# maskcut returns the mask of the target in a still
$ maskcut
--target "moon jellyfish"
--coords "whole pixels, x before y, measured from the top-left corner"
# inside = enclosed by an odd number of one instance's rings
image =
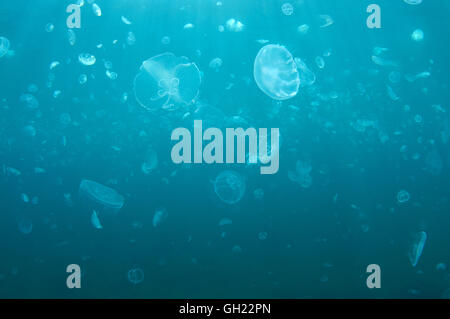
[[[295,62],[299,70],[300,85],[303,87],[304,86],[309,86],[315,83],[316,79],[316,77],[314,73],[310,70],[304,62],[304,61],[299,58],[295,58]]]
[[[32,222],[30,219],[26,218],[22,218],[18,223],[18,228],[21,233],[25,234],[29,234],[32,232],[33,226]]]
[[[160,208],[155,211],[152,222],[153,226],[153,227],[157,227],[161,224],[167,219],[168,215],[167,211],[163,208]]]
[[[397,196],[397,200],[399,203],[403,203],[409,201],[410,197],[410,193],[405,190],[402,190],[398,192]]]
[[[219,174],[213,182],[215,194],[224,202],[231,205],[239,202],[242,198],[245,192],[246,187],[245,180],[241,175],[234,171],[226,170]]]
[[[406,3],[410,5],[418,5],[422,3],[422,0],[402,0]]]
[[[273,99],[278,100],[287,100],[297,95],[300,84],[300,81],[298,69],[293,57],[289,51],[284,46],[269,44],[260,49],[255,59],[254,66],[254,77],[257,85],[264,93]]]
[[[122,207],[124,203],[124,197],[118,193],[113,189],[93,181],[89,180],[82,180],[80,184],[79,190],[79,194],[80,198],[91,204],[92,208],[99,212],[100,210],[105,211],[105,210],[110,211],[114,213],[118,212]]]
[[[416,31],[415,29],[411,35],[411,39],[417,42],[419,42],[423,40],[424,36],[424,32],[420,29],[416,29]]]
[[[99,219],[96,211],[94,209],[91,216],[91,223],[93,227],[97,229],[101,229],[103,228]]]
[[[427,237],[427,236],[426,232],[422,231],[421,231],[414,235],[414,240],[412,244],[408,253],[408,255],[410,262],[413,267],[417,267],[416,266],[422,254],[423,250]]]
[[[6,55],[7,54],[10,47],[10,43],[8,39],[4,37],[0,37],[0,58]]]
[[[87,66],[91,66],[91,65],[95,64],[96,60],[95,56],[88,53],[81,53],[80,55],[79,53],[78,59],[80,63]]]
[[[141,268],[135,267],[134,267],[127,272],[127,277],[130,282],[135,285],[141,283],[144,279],[144,272]]]
[[[281,8],[283,14],[287,16],[289,16],[293,14],[294,9],[291,3],[284,3]]]
[[[310,173],[311,173],[312,167],[310,162],[308,161],[303,161],[299,160],[296,162],[296,166],[295,171],[288,171],[288,178],[292,181],[298,183],[301,187],[305,188],[309,188],[312,184],[312,177]]]
[[[200,71],[195,63],[190,62],[188,58],[184,57],[177,57],[171,53],[164,53],[153,57],[143,62],[139,72],[134,79],[134,91],[137,102],[143,107],[149,110],[165,109],[169,109],[179,105],[187,105],[194,101],[198,95],[201,81]]]

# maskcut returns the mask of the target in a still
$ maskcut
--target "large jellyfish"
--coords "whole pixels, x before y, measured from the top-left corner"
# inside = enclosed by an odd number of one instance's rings
[[[292,98],[297,94],[300,84],[300,79],[298,69],[293,57],[289,51],[284,46],[269,44],[260,49],[255,59],[254,66],[254,78],[259,88],[266,94],[273,99],[278,100],[284,100]]]
[[[99,211],[107,211],[115,213],[119,211],[122,207],[124,203],[124,197],[118,193],[113,189],[93,181],[89,180],[82,180],[80,184],[79,191],[79,195],[82,200],[92,209]]]
[[[137,102],[145,108],[150,110],[165,109],[172,109],[178,106],[190,104],[197,97],[201,80],[200,72],[195,63],[190,62],[188,58],[184,57],[177,57],[173,54],[168,52],[153,57],[143,62],[139,72],[134,79],[134,91]]]

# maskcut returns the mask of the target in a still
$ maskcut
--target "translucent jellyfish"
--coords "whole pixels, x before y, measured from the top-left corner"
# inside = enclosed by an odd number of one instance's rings
[[[144,279],[144,272],[141,268],[135,267],[134,267],[127,272],[127,277],[130,282],[135,285],[141,283]]]
[[[95,64],[96,60],[95,56],[88,53],[81,53],[78,57],[80,63],[87,66],[91,66],[91,65]]]
[[[170,37],[166,36],[165,36],[161,39],[161,43],[166,45],[170,44]]]
[[[294,9],[291,3],[284,3],[281,8],[283,14],[287,16],[289,16],[293,14]]]
[[[67,35],[68,41],[71,46],[74,46],[76,42],[76,36],[75,32],[71,29],[68,29],[67,31]]]
[[[127,17],[123,16],[121,16],[121,19],[123,23],[127,25],[131,25],[132,23]]]
[[[397,200],[399,203],[403,203],[409,201],[410,197],[410,193],[405,190],[402,190],[398,192],[397,196]]]
[[[412,244],[410,247],[408,254],[409,259],[412,266],[415,267],[417,264],[422,254],[427,237],[427,236],[426,232],[422,231],[421,231],[414,235],[414,239]]]
[[[219,222],[219,226],[231,225],[232,224],[232,220],[229,218],[223,217],[225,218],[222,218]]]
[[[124,203],[124,197],[118,193],[113,189],[98,183],[90,180],[82,180],[80,184],[79,191],[79,196],[87,202],[93,205],[97,211],[102,210],[107,210],[113,212],[118,212],[122,207]]]
[[[319,17],[322,21],[322,25],[319,27],[323,28],[327,27],[333,24],[334,22],[333,18],[331,16],[324,14],[323,15],[319,15]]]
[[[259,240],[263,240],[267,239],[268,235],[268,233],[266,232],[261,232],[259,233],[258,234],[258,238]]]
[[[52,23],[48,23],[45,27],[45,31],[49,33],[53,31],[54,29],[54,25]]]
[[[273,99],[278,100],[287,100],[297,95],[300,84],[300,78],[297,66],[290,52],[284,47],[285,46],[269,44],[260,49],[255,59],[254,66],[254,78],[259,88],[267,95]]]
[[[29,234],[32,232],[33,226],[32,222],[30,219],[26,218],[22,218],[18,223],[18,228],[21,233],[25,234]]]
[[[34,95],[27,93],[25,93],[20,96],[20,102],[24,103],[27,107],[31,109],[35,109],[39,107],[39,103],[37,99],[34,96]]]
[[[402,0],[406,3],[410,5],[418,5],[422,3],[422,0]]]
[[[148,174],[155,170],[158,165],[158,159],[156,151],[154,149],[150,148],[147,152],[144,163],[142,163],[141,169],[144,174]]]
[[[102,14],[101,8],[95,3],[92,3],[92,9],[95,15],[97,16],[101,16]]]
[[[168,214],[165,208],[160,208],[156,210],[153,217],[152,223],[154,227],[158,227],[161,224],[167,219],[168,215]]]
[[[302,34],[304,34],[308,33],[308,32],[310,28],[308,24],[304,24],[299,26],[298,25],[297,31]]]
[[[231,31],[232,32],[241,32],[244,28],[244,24],[241,22],[233,18],[230,19],[226,21],[226,26],[227,30]]]
[[[424,32],[420,29],[416,29],[416,31],[415,29],[411,35],[411,39],[414,41],[419,42],[423,40],[424,36]]]
[[[395,84],[396,83],[400,82],[401,78],[401,76],[400,72],[396,71],[393,71],[389,73],[388,77],[390,82]]]
[[[4,56],[8,53],[10,47],[10,43],[8,39],[4,37],[0,37],[0,58]]]
[[[298,160],[296,164],[296,168],[295,172],[293,171],[288,171],[288,178],[292,181],[298,183],[301,187],[305,188],[309,188],[312,184],[312,176],[310,175],[312,168],[312,167],[309,161],[304,161]]]
[[[100,220],[96,211],[94,209],[91,216],[91,223],[93,227],[97,229],[101,229],[103,228],[101,224]]]
[[[87,78],[88,79],[86,74],[82,74],[80,75],[78,80],[80,84],[85,84],[87,82]]]
[[[210,61],[209,66],[211,68],[215,70],[215,71],[219,71],[219,70],[223,63],[222,59],[221,59],[217,57]]]
[[[242,198],[245,192],[246,186],[245,179],[241,175],[234,171],[227,170],[220,173],[213,182],[215,192],[220,199],[224,202],[231,205],[239,202]]]
[[[315,83],[316,79],[316,77],[314,73],[310,70],[304,62],[304,61],[299,58],[295,58],[295,62],[297,66],[299,71],[300,83],[301,86],[309,86]]]
[[[164,53],[144,61],[139,71],[134,80],[134,91],[136,99],[141,106],[150,110],[156,110],[160,108],[168,109],[180,105],[187,105],[194,101],[198,95],[201,81],[200,71],[195,63],[190,62],[188,58],[184,57],[177,57],[171,53]]]
[[[323,69],[325,67],[325,63],[324,59],[320,56],[318,56],[315,58],[315,62],[317,66],[319,69]]]

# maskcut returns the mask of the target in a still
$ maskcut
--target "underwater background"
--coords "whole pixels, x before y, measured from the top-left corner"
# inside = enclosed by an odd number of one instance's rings
[[[155,0],[77,1],[81,5],[81,28],[68,29],[66,8],[72,1],[42,0],[1,1],[0,7],[0,298],[450,298],[450,239],[449,166],[450,162],[449,79],[450,2],[443,0],[287,0]],[[260,175],[260,164],[174,164],[171,158],[171,131],[178,127],[192,128],[194,119],[202,119],[204,128],[280,128],[279,171],[271,175]],[[281,45],[292,57],[286,61],[301,78],[290,99],[275,99],[265,94],[254,77],[255,59],[260,49],[269,44]],[[168,90],[164,81],[148,87],[153,97],[143,104],[134,86],[144,61],[168,52],[190,64],[193,76],[180,76],[168,85],[189,91],[190,99],[176,99],[177,91]],[[366,284],[368,264],[378,264],[381,269],[381,289],[369,289]],[[381,7],[381,28],[368,29],[366,7],[374,2]],[[81,269],[81,289],[68,289],[66,266],[77,263]],[[92,181],[93,188],[80,187],[83,181]],[[224,196],[235,196],[231,205]],[[176,102],[161,105],[169,97]],[[160,74],[171,70],[166,64]]]

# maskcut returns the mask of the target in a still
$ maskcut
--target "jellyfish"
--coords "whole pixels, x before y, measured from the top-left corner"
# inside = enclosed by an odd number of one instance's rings
[[[246,185],[245,180],[241,175],[234,171],[227,170],[220,173],[213,182],[214,186],[214,190],[217,196],[224,202],[231,205],[239,202],[242,198],[245,192]]]
[[[201,81],[200,71],[195,63],[190,62],[188,58],[184,57],[177,57],[171,53],[164,53],[153,57],[143,62],[139,72],[134,79],[134,91],[137,102],[143,107],[149,110],[156,110],[160,108],[167,109],[172,109],[177,106],[182,105],[187,105],[196,99]]]
[[[294,58],[295,62],[299,70],[299,74],[300,84],[302,87],[305,86],[309,86],[315,83],[316,79],[316,77],[314,73],[309,69],[303,60],[299,58]]]
[[[86,204],[89,204],[93,210],[94,208],[98,213],[101,211],[107,211],[115,213],[119,211],[122,207],[124,203],[124,197],[118,193],[113,189],[98,183],[90,180],[82,180],[80,184],[79,190],[79,194],[80,198],[84,200]]]
[[[427,236],[426,232],[422,231],[421,231],[414,235],[414,240],[409,250],[408,255],[410,262],[413,267],[417,267],[416,266],[422,254],[423,250],[427,237]]]
[[[29,234],[32,232],[33,226],[32,222],[30,219],[26,218],[22,218],[18,223],[18,228],[21,233],[25,234]]]
[[[6,55],[7,54],[10,47],[10,43],[8,39],[0,36],[0,58]]]
[[[260,49],[255,59],[254,66],[254,77],[257,85],[264,93],[273,99],[278,100],[286,100],[296,96],[300,85],[300,79],[298,69],[293,57],[289,51],[284,46],[269,44]]]
[[[134,267],[127,272],[127,277],[130,282],[135,285],[141,283],[144,279],[144,272],[141,268],[135,267]]]

